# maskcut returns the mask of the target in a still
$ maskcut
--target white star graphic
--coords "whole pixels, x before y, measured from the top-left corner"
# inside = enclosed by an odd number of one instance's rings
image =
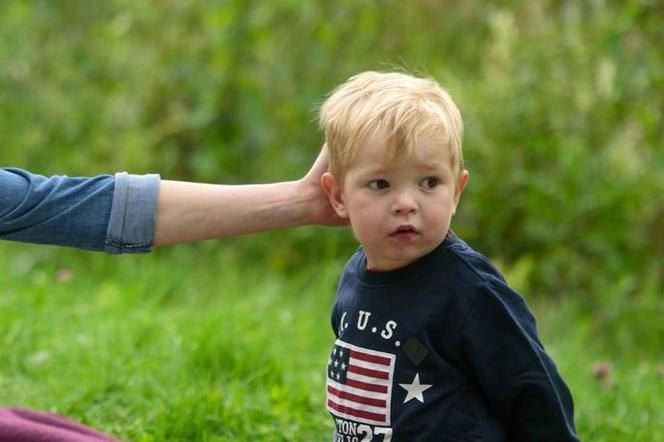
[[[432,384],[420,384],[419,375],[420,373],[416,374],[412,383],[408,384],[398,384],[408,392],[404,400],[404,404],[412,399],[416,399],[423,403],[424,403],[423,392],[432,387]]]

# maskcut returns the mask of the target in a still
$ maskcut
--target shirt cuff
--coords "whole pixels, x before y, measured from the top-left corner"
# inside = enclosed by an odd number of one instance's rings
[[[147,253],[151,251],[156,221],[157,202],[160,180],[160,176],[156,174],[140,175],[132,175],[125,172],[115,173],[115,184],[112,204],[105,242],[105,251],[112,254],[127,253]]]

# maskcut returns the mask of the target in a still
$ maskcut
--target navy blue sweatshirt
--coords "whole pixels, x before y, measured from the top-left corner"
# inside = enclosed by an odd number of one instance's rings
[[[334,442],[516,441],[551,442],[578,441],[573,420],[573,404],[570,392],[538,338],[535,321],[523,299],[508,286],[504,279],[486,258],[451,233],[434,251],[406,267],[387,272],[366,271],[366,258],[361,247],[349,261],[341,277],[331,320],[337,338],[328,363],[327,406],[335,421]]]

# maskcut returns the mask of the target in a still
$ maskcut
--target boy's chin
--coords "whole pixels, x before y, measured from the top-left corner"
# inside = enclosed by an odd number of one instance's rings
[[[403,255],[391,257],[388,259],[383,258],[381,259],[370,259],[367,255],[367,270],[372,271],[380,272],[396,270],[408,266],[429,253],[430,252],[419,253]]]

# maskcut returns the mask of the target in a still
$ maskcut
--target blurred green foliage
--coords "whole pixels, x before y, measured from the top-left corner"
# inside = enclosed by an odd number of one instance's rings
[[[166,178],[230,183],[291,179],[305,173],[323,139],[316,126],[316,108],[332,88],[358,71],[400,69],[433,76],[449,89],[462,110],[466,126],[465,150],[471,181],[455,223],[456,230],[479,250],[510,267],[521,279],[523,289],[546,295],[583,294],[591,303],[616,286],[624,293],[636,293],[654,284],[660,291],[664,276],[664,83],[662,3],[655,0],[532,1],[518,0],[489,3],[478,0],[400,2],[395,0],[334,1],[166,0],[148,2],[61,0],[41,1],[3,0],[0,4],[0,162],[46,174],[88,175],[125,170],[136,173],[159,172]],[[302,229],[278,235],[280,247],[266,252],[264,235],[241,243],[248,258],[258,254],[279,268],[294,268],[320,256],[337,258],[350,253],[352,240],[344,229]]]

